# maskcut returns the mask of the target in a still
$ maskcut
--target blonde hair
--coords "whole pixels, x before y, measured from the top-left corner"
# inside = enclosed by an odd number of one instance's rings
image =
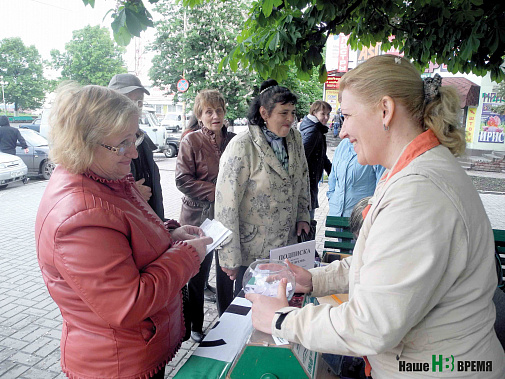
[[[388,96],[403,105],[413,120],[422,128],[432,130],[441,143],[449,149],[453,155],[458,156],[464,153],[466,145],[464,132],[460,126],[460,101],[459,96],[455,88],[446,86],[439,88],[439,95],[432,100],[426,103],[424,92],[424,82],[418,70],[405,58],[387,54],[372,57],[344,75],[340,83],[340,94],[346,88],[351,89],[363,99],[364,103],[377,107],[384,96]]]
[[[320,100],[316,100],[316,101],[312,103],[311,108],[310,106],[309,114],[313,115],[317,112],[321,110],[326,110],[329,112],[333,111],[332,110],[332,108],[330,104],[324,101]]]
[[[197,119],[200,119],[203,112],[203,107],[208,106],[215,108],[221,107],[226,114],[226,109],[225,100],[223,96],[220,92],[216,90],[205,89],[200,91],[196,97],[195,100],[193,112]]]
[[[127,130],[128,119],[133,115],[138,115],[139,111],[136,105],[126,96],[105,87],[90,85],[82,87],[77,82],[66,82],[58,87],[56,98],[51,110],[49,121],[51,128],[49,132],[49,138],[51,147],[50,154],[51,158],[55,163],[60,164],[69,171],[76,174],[82,174],[90,167],[93,161],[95,148],[107,137]]]

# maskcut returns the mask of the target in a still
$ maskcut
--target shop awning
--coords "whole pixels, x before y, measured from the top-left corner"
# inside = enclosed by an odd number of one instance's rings
[[[442,86],[452,86],[456,88],[459,94],[460,98],[460,107],[463,108],[467,106],[478,106],[479,102],[480,90],[480,86],[465,78],[461,77],[443,77],[442,82]]]

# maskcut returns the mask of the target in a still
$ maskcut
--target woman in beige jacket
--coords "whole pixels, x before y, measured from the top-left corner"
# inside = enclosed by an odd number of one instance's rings
[[[340,83],[341,105],[344,121],[340,135],[353,143],[360,164],[381,165],[389,170],[381,180],[365,211],[365,217],[352,257],[325,267],[308,271],[295,266],[297,291],[320,296],[334,293],[349,292],[349,301],[335,308],[328,305],[308,306],[301,309],[289,307],[281,285],[277,299],[252,294],[247,296],[253,303],[252,311],[253,325],[258,329],[301,344],[312,350],[344,355],[366,356],[373,379],[416,378],[505,378],[505,355],[493,328],[496,312],[492,300],[497,283],[494,261],[494,245],[492,229],[477,191],[454,157],[465,150],[464,132],[459,126],[459,97],[453,88],[441,86],[441,76],[422,80],[418,72],[408,60],[396,56],[384,55],[373,57],[345,75]]]
[[[300,133],[291,128],[295,118],[296,96],[273,80],[263,82],[260,94],[253,102],[249,111],[249,132],[237,136],[230,142],[221,159],[219,173],[216,186],[215,218],[233,232],[219,252],[219,264],[232,280],[236,278],[235,289],[229,288],[217,292],[218,299],[224,297],[230,302],[242,287],[242,277],[248,265],[259,258],[268,258],[270,249],[297,243],[297,237],[302,230],[309,231],[309,217],[310,197],[308,179],[308,169]]]

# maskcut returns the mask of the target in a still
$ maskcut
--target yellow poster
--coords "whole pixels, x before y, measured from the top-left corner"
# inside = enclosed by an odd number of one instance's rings
[[[467,144],[468,143],[472,143],[473,141],[473,137],[475,129],[476,118],[477,108],[475,107],[469,107],[468,109],[467,116],[465,134]]]
[[[325,92],[325,98],[324,100],[329,103],[332,107],[332,113],[335,113],[339,106],[338,99],[338,95],[339,91],[335,89],[336,90],[331,89],[327,89]]]

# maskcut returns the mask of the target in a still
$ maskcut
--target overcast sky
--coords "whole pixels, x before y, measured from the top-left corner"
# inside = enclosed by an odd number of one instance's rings
[[[0,0],[0,13],[2,17],[0,23],[0,39],[11,37],[20,37],[26,45],[35,45],[43,59],[50,59],[50,50],[55,49],[63,51],[66,43],[72,39],[72,32],[88,25],[94,26],[99,25],[111,30],[110,25],[112,20],[108,14],[104,21],[104,17],[108,10],[115,7],[116,0],[95,0],[95,7],[85,6],[81,0]],[[129,65],[133,49],[133,42],[131,42],[125,59]],[[147,43],[148,38],[145,32],[141,35],[143,42]],[[154,35],[152,30],[147,35]]]

